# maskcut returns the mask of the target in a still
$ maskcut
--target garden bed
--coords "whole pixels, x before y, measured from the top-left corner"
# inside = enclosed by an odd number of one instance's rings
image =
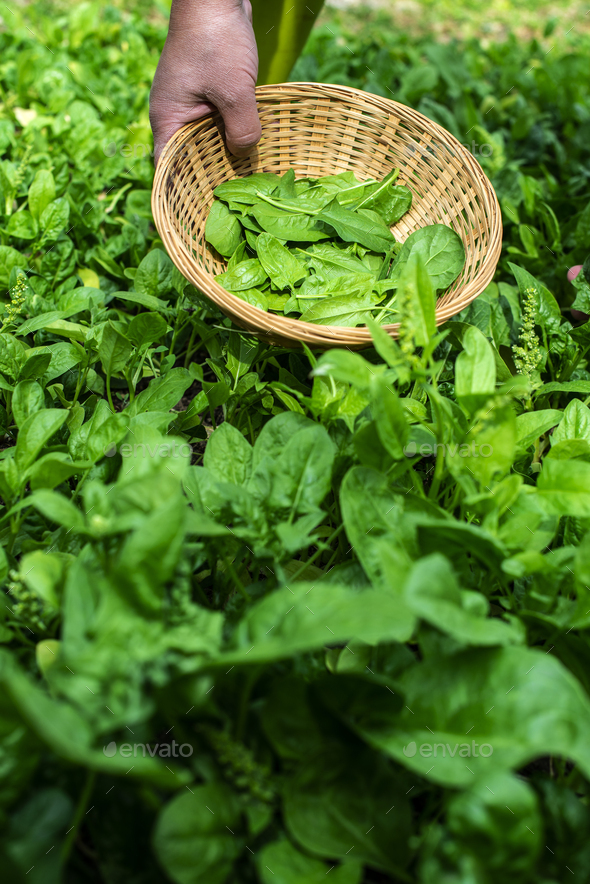
[[[399,344],[373,325],[373,347],[361,353],[281,350],[240,332],[180,275],[163,250],[151,219],[152,146],[147,116],[148,91],[164,36],[162,10],[83,4],[51,15],[41,6],[4,10],[0,44],[0,278],[6,304],[0,336],[0,519],[4,604],[0,618],[1,872],[10,884],[251,884],[310,884],[317,881],[440,884],[589,880],[590,629],[590,325],[571,321],[570,305],[590,314],[590,288],[581,276],[577,291],[565,281],[568,266],[583,263],[590,251],[588,41],[581,28],[568,36],[567,52],[538,42],[445,44],[380,26],[353,33],[334,12],[314,31],[291,79],[343,83],[410,104],[468,143],[498,192],[505,226],[504,249],[495,280],[471,306],[437,331],[425,279],[407,280]]]

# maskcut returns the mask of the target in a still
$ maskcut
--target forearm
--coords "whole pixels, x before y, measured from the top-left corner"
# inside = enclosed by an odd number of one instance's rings
[[[169,31],[155,77],[150,98],[150,116],[155,139],[155,154],[157,159],[165,143],[182,124],[200,118],[214,107],[220,111],[225,121],[227,142],[231,152],[238,155],[246,154],[261,136],[254,92],[259,61],[251,21],[251,6],[249,0],[173,0]]]
[[[169,29],[175,30],[181,27],[189,27],[205,15],[208,22],[215,21],[215,19],[237,9],[241,9],[243,5],[242,0],[173,0],[170,14]]]

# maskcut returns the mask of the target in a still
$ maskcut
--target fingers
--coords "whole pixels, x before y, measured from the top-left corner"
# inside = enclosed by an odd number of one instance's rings
[[[166,92],[154,86],[150,98],[149,116],[154,138],[154,162],[156,166],[167,144],[176,132],[187,123],[199,119],[214,109],[214,105],[205,101],[198,101],[190,106],[180,102],[173,100],[172,96],[176,90],[170,89]]]
[[[157,165],[162,152],[167,142],[180,127],[182,123],[171,110],[171,102],[170,97],[164,94],[159,82],[162,78],[158,69],[150,95],[149,108],[149,117],[154,139],[154,164]]]
[[[572,282],[579,274],[583,270],[583,265],[575,265],[569,268],[567,275],[568,282]],[[590,318],[589,315],[579,310],[571,309],[572,318],[578,321],[586,321]]]
[[[184,123],[184,119],[176,119],[163,112],[155,105],[150,105],[150,124],[153,132],[154,140],[154,163],[156,167],[163,151],[166,145],[175,133]]]
[[[216,102],[225,124],[227,145],[230,152],[236,156],[242,157],[248,155],[261,138],[261,126],[255,96],[254,86],[231,94],[231,99]]]
[[[582,265],[576,265],[569,268],[567,275],[568,282],[572,282],[579,274],[582,269]]]
[[[161,128],[150,116],[151,123],[154,134],[154,163],[157,168],[160,157],[167,143],[174,134],[180,127],[180,125]]]

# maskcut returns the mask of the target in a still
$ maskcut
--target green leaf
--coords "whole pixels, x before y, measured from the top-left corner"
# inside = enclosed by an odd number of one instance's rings
[[[281,241],[306,242],[315,242],[329,238],[329,234],[321,223],[316,218],[304,215],[294,214],[283,209],[267,204],[260,204],[248,209],[248,214],[255,218],[262,230],[273,235]]]
[[[128,418],[126,414],[111,414],[109,410],[107,419],[102,422],[91,422],[88,431],[83,434],[86,438],[85,455],[93,462],[97,462],[105,456],[110,456],[117,445],[124,439],[128,432]]]
[[[169,294],[173,286],[173,273],[174,265],[166,253],[159,249],[152,249],[141,262],[134,278],[134,287],[139,294],[154,297]]]
[[[117,570],[121,592],[130,602],[148,615],[161,609],[165,583],[172,578],[184,539],[186,507],[183,498],[179,495],[169,499],[161,506],[153,510],[143,521],[140,527],[129,535],[122,548],[118,559]]]
[[[266,312],[269,308],[269,299],[268,295],[254,288],[241,291],[232,291],[233,294],[250,304]]]
[[[371,380],[381,368],[371,367],[361,355],[342,349],[332,349],[322,355],[312,373],[313,377],[332,377],[337,381],[349,383],[364,389],[370,386]]]
[[[165,301],[148,294],[131,291],[127,292],[121,291],[114,292],[112,298],[139,304],[153,311],[162,311],[168,309],[168,305]]]
[[[267,274],[262,265],[258,259],[246,259],[234,267],[232,270],[224,272],[216,277],[216,281],[229,291],[236,292],[244,291],[255,288],[264,284],[267,278]]]
[[[125,413],[132,416],[148,411],[168,411],[176,405],[193,382],[193,378],[188,370],[179,367],[171,369],[165,376],[151,380],[148,387],[136,396],[134,400],[126,409]]]
[[[434,287],[420,251],[416,250],[403,265],[399,280],[398,303],[405,303],[405,322],[408,336],[412,336],[417,346],[426,346],[436,331],[435,307],[436,303]]]
[[[214,196],[221,200],[242,202],[246,205],[253,205],[259,202],[258,192],[268,195],[272,194],[280,183],[280,176],[273,173],[255,173],[242,178],[237,178],[222,182],[214,191]]]
[[[7,226],[7,231],[10,237],[27,240],[32,240],[37,236],[38,228],[36,221],[31,214],[25,210],[21,210],[10,217]]]
[[[12,408],[17,426],[21,428],[27,419],[34,413],[43,408],[44,404],[44,396],[42,388],[36,381],[30,380],[22,380],[16,386],[13,394],[12,403]]]
[[[46,322],[43,326],[44,330],[52,334],[56,334],[80,342],[84,342],[88,334],[88,328],[79,324],[70,322],[62,319],[58,319],[50,322]]]
[[[4,245],[0,245],[0,286],[8,287],[10,283],[10,276],[13,268],[27,268],[28,262],[25,255],[13,248]]]
[[[566,515],[582,517],[590,516],[590,464],[577,460],[572,462],[550,458],[545,460],[537,484],[539,500],[547,513],[559,516]]]
[[[225,421],[210,437],[205,450],[204,465],[219,481],[230,482],[240,485],[245,484],[251,473],[253,450],[241,432]]]
[[[51,242],[55,241],[66,227],[69,220],[70,207],[68,200],[62,197],[50,202],[43,211],[39,220],[40,226],[43,233],[43,242]]]
[[[371,389],[372,401],[371,407],[376,424],[378,434],[382,444],[394,460],[403,460],[405,456],[405,449],[409,436],[409,425],[406,414],[398,395],[383,376],[372,377]]]
[[[225,884],[231,873],[234,861],[243,850],[244,842],[239,833],[240,807],[237,797],[225,783],[212,782],[204,785],[192,786],[190,790],[179,795],[166,805],[159,814],[154,833],[154,850],[162,866],[175,884]]]
[[[41,169],[36,172],[35,177],[29,189],[28,196],[29,209],[34,219],[38,222],[47,206],[55,199],[56,193],[54,178],[51,171]]]
[[[279,289],[292,288],[307,275],[305,268],[277,238],[267,233],[262,233],[257,240],[257,247],[258,259],[273,285]]]
[[[553,382],[546,383],[534,391],[535,398],[557,392],[578,393],[590,395],[590,381],[579,380],[577,381]]]
[[[249,488],[255,487],[257,480],[261,478],[263,482],[264,493],[267,494],[270,486],[269,476],[282,453],[291,439],[302,429],[314,427],[314,423],[308,418],[298,413],[292,412],[285,412],[274,417],[264,425],[254,445],[252,463],[253,477],[250,481]]]
[[[88,720],[69,703],[52,699],[47,692],[36,685],[18,668],[3,650],[0,654],[0,681],[6,700],[12,703],[20,716],[38,737],[58,757],[91,770],[117,776],[129,775],[140,780],[146,780],[164,788],[177,788],[187,782],[187,772],[177,768],[175,772],[151,758],[134,757],[133,771],[129,767],[129,759],[119,755],[108,757],[101,750],[93,749],[94,735]]]
[[[371,209],[379,213],[387,225],[391,227],[399,221],[412,206],[412,193],[406,186],[397,186],[391,183],[397,176],[397,170],[393,171],[357,205],[357,209],[364,208]]]
[[[497,649],[473,649],[446,656],[438,655],[408,669],[398,680],[398,689],[403,692],[405,706],[394,721],[366,727],[361,725],[356,729],[374,747],[385,752],[417,774],[444,785],[464,787],[491,773],[518,769],[536,758],[550,754],[571,758],[585,772],[590,770],[590,756],[586,736],[590,721],[590,702],[577,681],[557,659],[541,651],[518,647]]]
[[[242,240],[242,229],[238,219],[222,202],[214,201],[208,214],[205,229],[205,237],[208,243],[214,247],[221,255],[230,258]]]
[[[117,330],[110,321],[104,328],[101,343],[99,347],[98,354],[104,370],[108,377],[119,372],[127,367],[129,358],[132,351],[132,346],[131,341]]]
[[[142,313],[132,318],[127,329],[127,337],[139,348],[157,341],[166,334],[167,328],[167,324],[163,317],[157,313]]]
[[[8,561],[3,547],[0,547],[0,586],[3,586],[5,582],[8,575],[9,569]]]
[[[364,274],[372,276],[371,272],[365,267],[360,259],[333,245],[324,243],[314,246],[304,254],[308,256],[309,266],[325,280],[349,274]]]
[[[259,877],[262,884],[316,884],[320,881],[330,872],[330,879],[337,884],[360,884],[362,873],[362,866],[355,862],[349,862],[335,868],[302,853],[293,846],[290,841],[285,839],[267,844],[256,856]]]
[[[552,446],[562,441],[576,439],[584,439],[590,443],[590,409],[579,400],[574,398],[565,408],[562,419],[552,435],[551,440]]]
[[[443,519],[437,519],[421,516],[418,523],[418,538],[422,554],[427,554],[433,552],[440,552],[447,556],[456,563],[463,557],[469,556],[475,558],[485,569],[497,574],[501,573],[501,564],[507,553],[506,548],[498,537],[481,527],[447,518]]]
[[[395,874],[396,870],[404,868],[409,859],[408,840],[411,831],[409,807],[404,793],[410,788],[399,773],[391,769],[378,755],[359,748],[355,751],[341,749],[337,752],[329,750],[309,759],[287,783],[284,805],[285,820],[289,832],[302,847],[313,854],[329,859],[348,859],[353,846],[356,860]],[[382,703],[387,704],[385,695]]]
[[[329,224],[345,242],[356,242],[373,251],[380,252],[386,252],[395,243],[395,239],[391,233],[386,223],[378,216],[372,217],[352,211],[342,206],[336,198],[317,215],[317,220]]]
[[[219,663],[262,662],[280,659],[335,643],[346,642],[352,639],[374,644],[380,641],[406,641],[412,633],[415,620],[398,600],[381,592],[369,590],[360,593],[350,587],[324,583],[311,584],[298,582],[287,588],[278,590],[253,606],[240,623],[235,634],[236,648],[225,653]]]
[[[280,5],[269,4],[263,0],[253,0],[253,19],[260,63],[258,84],[273,84],[287,81],[295,63],[304,47],[308,36],[322,7],[321,0],[293,0],[293,4],[288,9]]]
[[[310,686],[301,678],[294,675],[287,676],[273,680],[260,713],[260,719],[264,733],[279,756],[285,759],[303,759],[310,756],[322,748],[322,742],[325,737],[312,711],[310,700]]]
[[[45,445],[64,423],[67,417],[67,412],[62,409],[40,409],[25,419],[19,430],[15,453],[15,461],[18,468],[23,471],[34,461]]]
[[[37,352],[28,351],[25,355],[26,360],[21,369],[19,377],[21,380],[30,379],[38,379],[43,377],[49,366],[52,358],[52,354],[50,350],[45,348]]]
[[[355,277],[342,277],[334,278],[328,283],[326,289],[322,286],[318,292],[327,295],[302,311],[301,320],[324,325],[338,325],[348,327],[354,327],[360,324],[366,324],[371,309],[377,305],[380,296],[372,294],[371,277],[361,276]],[[335,290],[340,291],[344,290],[346,294],[331,294]],[[305,301],[299,302],[304,305]]]
[[[462,271],[465,263],[465,250],[462,240],[452,228],[441,224],[433,224],[419,229],[410,235],[405,241],[393,266],[391,276],[392,280],[399,280],[405,266],[415,255],[419,255],[430,277],[435,291],[445,289],[453,283]]]
[[[413,613],[462,644],[471,645],[505,645],[522,643],[523,634],[499,619],[487,617],[489,605],[485,596],[479,593],[461,591],[449,562],[442,554],[434,554],[416,562],[409,575],[404,590],[404,600]]]
[[[28,498],[28,503],[36,509],[49,520],[65,527],[69,530],[74,529],[79,532],[86,532],[84,515],[72,502],[62,495],[51,490],[42,489],[37,491]]]
[[[374,469],[355,466],[345,475],[340,492],[340,503],[347,536],[367,575],[375,585],[390,587],[389,572],[395,558],[394,576],[397,582],[401,582],[410,563],[409,552],[416,554],[414,526],[404,512],[405,505],[402,496],[390,489],[386,476]],[[383,551],[384,544],[389,548],[390,560],[385,562]]]
[[[541,436],[552,428],[559,425],[563,418],[564,412],[553,409],[547,409],[533,412],[526,412],[516,417],[516,421],[517,439],[519,446],[526,449]]]
[[[273,464],[265,464],[271,471],[272,485],[268,500],[270,506],[277,509],[291,510],[296,514],[303,514],[315,512],[328,492],[331,484],[331,476],[335,453],[335,448],[325,428],[318,425],[313,425],[297,431],[287,442]]]
[[[463,792],[453,795],[448,808],[448,826],[462,855],[473,867],[481,869],[481,874],[501,876],[508,874],[513,881],[519,879],[527,869],[534,867],[543,844],[543,823],[539,809],[537,796],[531,785],[520,778],[500,772],[491,772],[489,776],[475,782]]]
[[[59,452],[47,454],[40,458],[27,470],[25,475],[33,490],[44,488],[53,489],[75,475],[80,475],[92,465],[88,462],[76,463],[72,461],[69,455]]]
[[[462,340],[463,350],[456,359],[455,370],[455,392],[459,403],[472,413],[482,406],[494,392],[496,380],[496,367],[493,349],[481,331],[473,325],[466,330]]]

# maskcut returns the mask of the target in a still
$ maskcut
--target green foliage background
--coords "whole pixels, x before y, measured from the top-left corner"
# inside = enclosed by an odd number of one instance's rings
[[[445,43],[398,29],[380,16],[323,15],[291,77],[349,84],[411,104],[466,141],[492,147],[477,155],[499,194],[505,225],[504,250],[495,281],[471,307],[436,332],[428,278],[416,264],[403,279],[404,324],[399,345],[374,328],[374,347],[362,353],[283,351],[241,334],[174,269],[151,222],[148,92],[164,33],[163,9],[86,4],[63,10],[38,5],[4,10],[0,43],[0,275],[5,305],[0,335],[2,606],[0,617],[0,873],[10,884],[224,884],[314,884],[329,875],[342,884],[393,881],[431,884],[590,881],[589,814],[590,628],[590,327],[571,324],[570,303],[590,313],[590,289],[584,278],[569,292],[564,273],[590,252],[588,40],[581,25],[550,50],[551,32],[528,41]]]

